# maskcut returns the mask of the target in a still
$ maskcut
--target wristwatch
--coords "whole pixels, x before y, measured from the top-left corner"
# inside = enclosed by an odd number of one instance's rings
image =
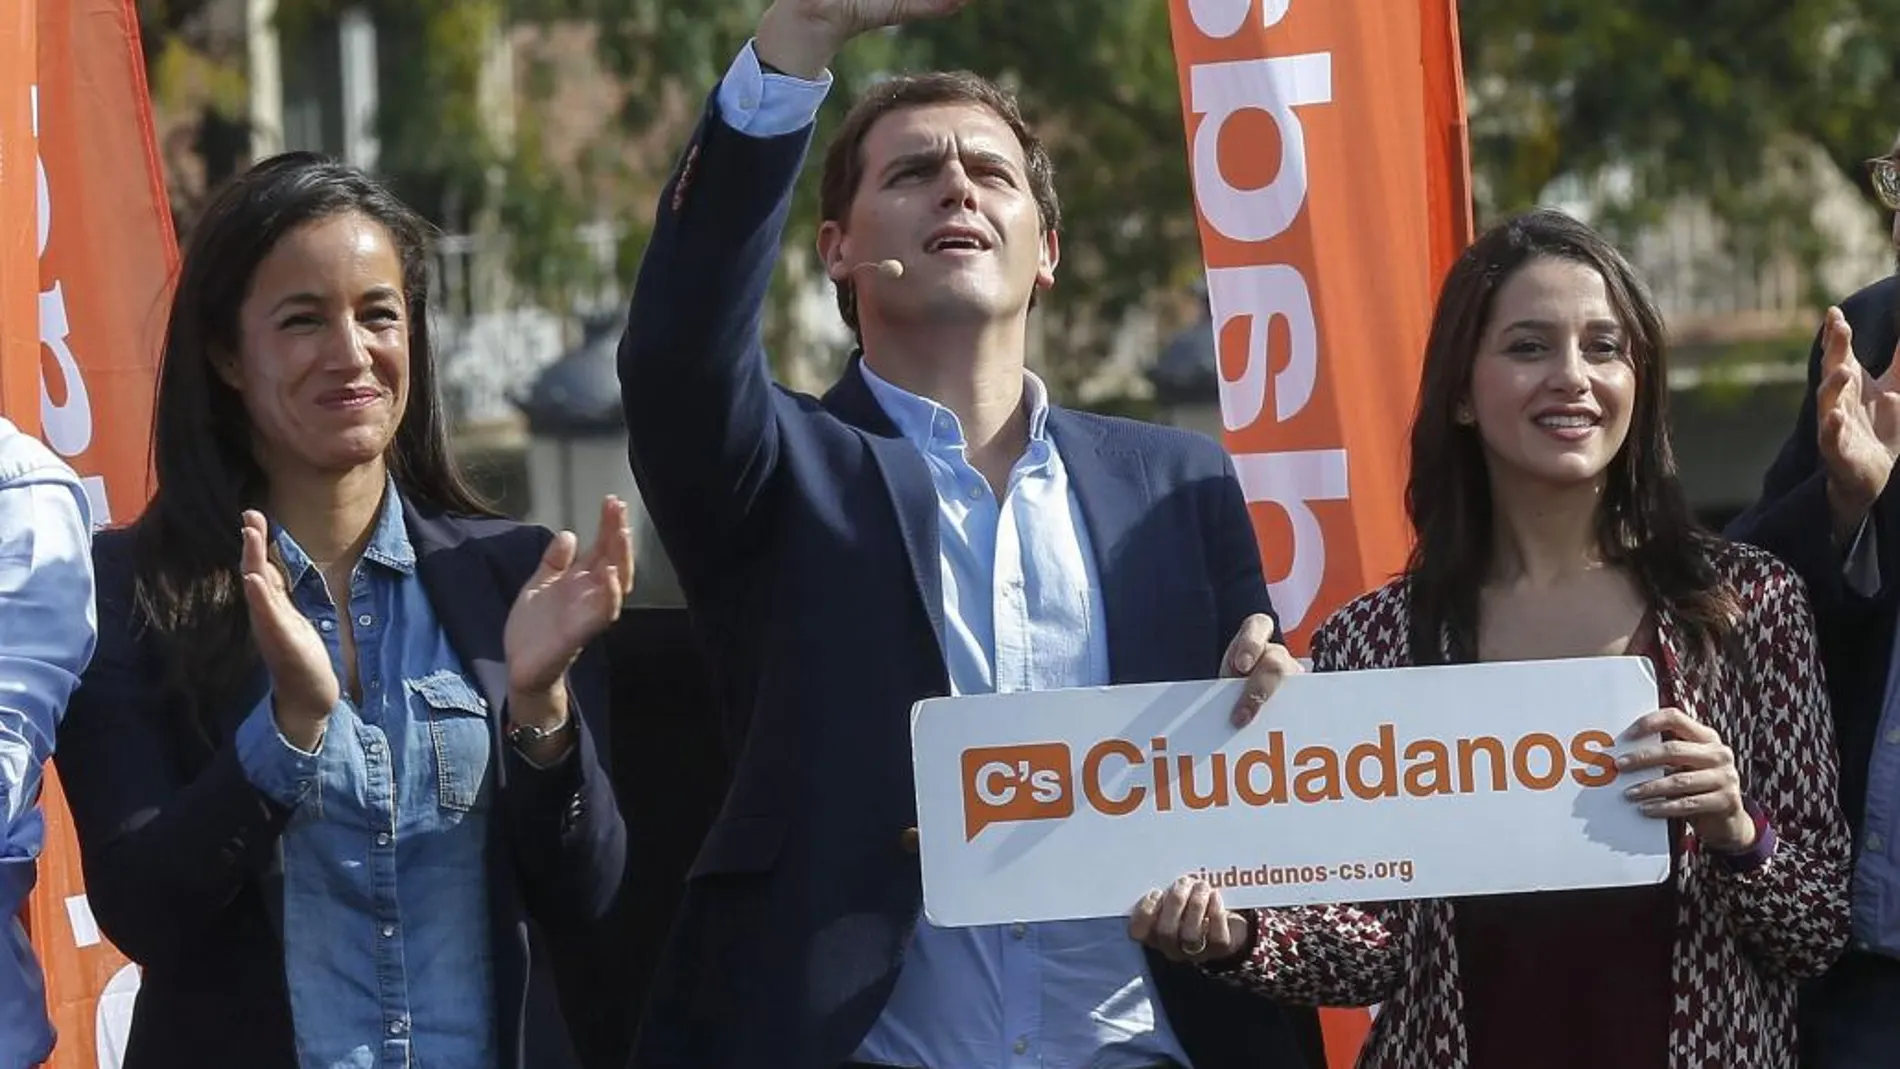
[[[569,730],[573,720],[571,713],[551,728],[528,724],[512,724],[507,727],[504,734],[510,744],[520,749],[554,738]]]

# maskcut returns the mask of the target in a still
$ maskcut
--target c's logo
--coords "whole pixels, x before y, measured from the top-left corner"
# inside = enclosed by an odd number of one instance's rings
[[[966,840],[970,840],[991,823],[1067,818],[1074,813],[1070,750],[1062,742],[1030,745],[971,749],[962,754],[962,776],[965,792]]]

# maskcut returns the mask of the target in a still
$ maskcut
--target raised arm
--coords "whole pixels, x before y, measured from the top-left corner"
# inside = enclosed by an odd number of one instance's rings
[[[761,338],[762,317],[795,186],[811,137],[812,121],[829,85],[828,64],[845,42],[867,30],[954,10],[962,0],[779,0],[762,17],[755,39],[742,50],[713,96],[660,198],[654,228],[636,283],[618,360],[632,467],[650,513],[690,595],[731,570],[726,564],[753,544],[780,459],[779,406],[792,403],[773,386]]]

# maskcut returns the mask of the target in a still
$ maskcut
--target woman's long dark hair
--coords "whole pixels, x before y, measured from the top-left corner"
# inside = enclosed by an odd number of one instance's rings
[[[401,260],[409,330],[409,388],[407,406],[385,460],[396,484],[411,501],[437,510],[481,515],[490,510],[467,485],[449,456],[428,317],[428,224],[380,184],[360,171],[310,153],[287,153],[262,161],[219,191],[193,229],[172,301],[158,380],[153,437],[156,492],[136,524],[136,608],[161,638],[171,682],[190,697],[200,718],[234,694],[256,662],[256,654],[238,578],[241,511],[264,506],[267,480],[254,455],[252,429],[240,395],[216,372],[216,360],[235,357],[241,346],[239,314],[260,263],[285,236],[305,225],[348,213],[361,214],[386,228]]]
[[[1709,557],[1714,537],[1700,527],[1679,484],[1667,427],[1666,335],[1663,319],[1649,292],[1622,254],[1589,227],[1557,211],[1535,211],[1508,220],[1485,233],[1461,256],[1446,277],[1432,323],[1411,437],[1411,467],[1406,504],[1416,536],[1407,571],[1411,605],[1411,652],[1416,664],[1442,663],[1446,638],[1453,661],[1476,658],[1479,592],[1487,578],[1494,553],[1491,487],[1479,429],[1459,422],[1458,411],[1469,396],[1474,363],[1500,289],[1527,263],[1544,257],[1582,264],[1598,272],[1625,332],[1636,377],[1635,406],[1626,440],[1609,467],[1597,514],[1599,550],[1606,561],[1627,568],[1652,606],[1671,610],[1687,634],[1692,655],[1713,655],[1733,631],[1739,611],[1737,597],[1718,576]]]

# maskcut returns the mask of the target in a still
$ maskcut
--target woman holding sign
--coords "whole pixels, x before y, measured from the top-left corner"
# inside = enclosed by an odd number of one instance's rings
[[[1385,1069],[1490,1069],[1517,1065],[1676,1069],[1705,1066],[1793,1067],[1795,981],[1822,971],[1846,942],[1849,843],[1835,795],[1835,751],[1808,604],[1799,580],[1772,558],[1700,531],[1676,481],[1667,424],[1663,319],[1624,257],[1590,229],[1556,212],[1536,212],[1495,227],[1472,246],[1449,272],[1432,325],[1412,443],[1408,506],[1417,541],[1405,575],[1340,609],[1312,639],[1317,671],[1629,654],[1652,659],[1666,707],[1632,725],[1620,768],[1662,772],[1629,792],[1630,804],[1672,827],[1672,879],[1655,887],[1229,912],[1208,883],[1187,877],[1136,905],[1131,934],[1159,950],[1283,1001],[1381,1006],[1360,1065]],[[1238,642],[1234,657],[1252,662],[1261,651]]]
[[[104,932],[143,969],[124,1067],[188,1065],[321,1068],[378,1065],[558,1068],[574,1059],[547,979],[552,938],[578,942],[617,892],[626,837],[593,737],[607,700],[603,666],[583,652],[617,615],[633,571],[625,506],[609,498],[592,544],[492,517],[463,484],[450,460],[428,328],[426,224],[363,173],[301,153],[267,160],[223,190],[198,223],[181,269],[166,338],[155,416],[156,496],[132,528],[99,536],[95,550],[101,640],[60,731],[59,765],[77,827],[92,910]]]

